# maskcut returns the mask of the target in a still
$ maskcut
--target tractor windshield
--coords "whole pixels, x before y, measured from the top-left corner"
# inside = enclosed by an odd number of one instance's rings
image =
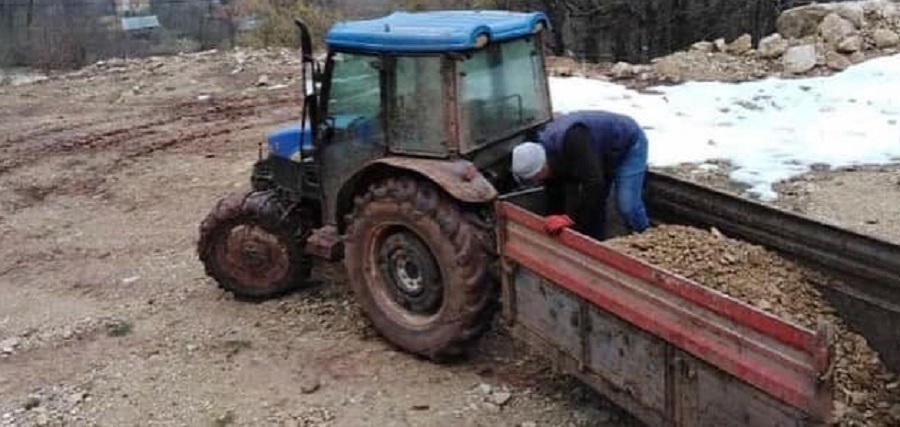
[[[491,45],[474,53],[461,63],[461,118],[467,125],[467,135],[462,135],[464,140],[468,139],[470,150],[504,138],[549,119],[551,112],[545,80],[543,58],[538,36]]]

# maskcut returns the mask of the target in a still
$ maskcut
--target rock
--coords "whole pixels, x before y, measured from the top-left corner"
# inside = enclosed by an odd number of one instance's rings
[[[713,43],[708,41],[702,41],[694,43],[690,48],[695,51],[706,52],[712,52],[715,47]]]
[[[259,86],[267,86],[269,83],[269,77],[266,75],[260,75],[258,79],[256,85]]]
[[[783,57],[783,64],[785,72],[793,74],[799,74],[807,72],[816,66],[817,58],[815,45],[807,45],[795,46],[788,49]]]
[[[849,2],[845,3],[837,3],[833,5],[833,10],[840,16],[853,24],[858,29],[862,29],[865,25],[865,12],[861,3],[855,2]]]
[[[752,36],[746,33],[733,40],[727,47],[728,52],[736,55],[740,55],[752,49]]]
[[[497,413],[495,412],[500,412],[501,408],[501,407],[491,402],[485,402],[483,406],[487,411]]]
[[[845,38],[838,42],[836,46],[836,50],[841,53],[853,53],[862,50],[863,43],[863,39],[858,35],[852,35]]]
[[[126,285],[133,283],[139,280],[140,278],[140,276],[132,276],[130,277],[129,277],[122,279],[122,283]]]
[[[776,24],[777,32],[787,39],[797,39],[816,34],[819,26],[823,19],[832,12],[831,8],[825,5],[813,4],[790,9],[783,12],[776,20]]]
[[[478,392],[487,395],[491,393],[492,391],[492,387],[488,384],[484,383],[480,383],[477,388]]]
[[[722,52],[726,52],[727,48],[727,43],[726,43],[724,38],[719,38],[714,41],[714,45],[717,51]]]
[[[312,378],[307,378],[303,380],[300,386],[301,393],[306,394],[310,394],[314,393],[319,390],[321,386],[321,382],[316,378],[310,377]]]
[[[503,391],[493,393],[490,397],[490,402],[491,402],[501,407],[505,405],[511,400],[512,396],[511,392]]]
[[[197,97],[197,100],[200,102],[206,102],[210,101],[212,97],[208,94],[202,94]]]
[[[835,46],[843,39],[856,33],[856,29],[852,23],[841,17],[836,13],[831,13],[825,17],[819,27],[819,33],[827,44],[831,46]]]
[[[784,54],[789,46],[788,41],[783,38],[780,34],[775,33],[760,40],[758,48],[759,55],[764,58],[777,58]]]
[[[525,421],[527,422],[523,422],[518,426],[523,427],[537,427],[537,423],[535,422],[529,421]]]
[[[610,72],[614,78],[621,79],[632,77],[635,74],[634,67],[630,64],[626,62],[618,62],[611,68]]]
[[[50,420],[47,414],[41,413],[35,417],[35,424],[39,427],[44,427],[49,425],[50,424]]]
[[[7,354],[12,354],[17,347],[19,346],[20,342],[19,338],[15,337],[11,337],[0,342],[0,353]]]
[[[79,404],[84,401],[87,396],[87,394],[83,392],[77,392],[72,394],[68,397],[68,401],[71,405],[75,405]]]
[[[849,60],[854,64],[863,63],[866,59],[866,57],[864,53],[858,51],[853,53],[849,56]]]
[[[825,55],[826,66],[833,70],[840,71],[844,70],[852,64],[850,60],[842,54],[832,51],[828,51]]]
[[[23,405],[23,409],[30,410],[40,406],[41,401],[40,396],[34,395],[30,395],[26,400]]]
[[[889,29],[880,28],[880,29],[875,30],[872,36],[876,47],[880,49],[890,48],[896,46],[900,43],[900,35]]]

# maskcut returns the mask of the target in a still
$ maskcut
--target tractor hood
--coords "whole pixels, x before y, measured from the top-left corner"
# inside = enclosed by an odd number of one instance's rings
[[[311,126],[308,124],[302,127],[298,124],[282,128],[270,134],[267,141],[270,155],[281,158],[290,159],[299,158],[300,151],[307,152],[312,150],[313,146]],[[329,120],[329,127],[336,132],[348,132],[353,135],[353,140],[362,143],[372,143],[375,136],[373,127],[376,126],[371,121],[362,116],[350,115],[339,115]]]
[[[270,155],[281,158],[290,159],[298,156],[301,150],[306,151],[311,150],[313,145],[311,125],[307,124],[301,131],[301,125],[297,124],[280,129],[268,135],[268,146]],[[302,134],[302,144],[301,141],[301,132]]]

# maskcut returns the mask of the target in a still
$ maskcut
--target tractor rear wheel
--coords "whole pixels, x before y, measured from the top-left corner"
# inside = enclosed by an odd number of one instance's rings
[[[233,194],[221,200],[201,224],[198,254],[206,269],[206,273],[217,281],[219,286],[243,299],[261,300],[276,297],[303,285],[308,281],[312,267],[311,257],[303,253],[302,246],[297,238],[305,226],[300,209],[289,210],[280,202],[273,191],[257,191],[243,194]]]
[[[488,271],[493,261],[489,232],[473,223],[460,205],[433,184],[409,177],[401,177],[376,183],[363,195],[356,198],[354,211],[348,218],[347,237],[345,245],[345,263],[352,288],[362,309],[379,333],[389,341],[403,350],[439,361],[462,354],[465,347],[488,326],[495,288],[493,277]]]

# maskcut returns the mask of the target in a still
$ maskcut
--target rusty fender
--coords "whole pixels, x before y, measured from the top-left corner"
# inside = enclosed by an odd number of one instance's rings
[[[390,157],[377,160],[371,163],[385,165],[418,173],[429,178],[455,198],[466,203],[483,203],[492,201],[497,197],[498,193],[491,183],[482,175],[472,163],[464,160],[449,161],[413,158]]]

